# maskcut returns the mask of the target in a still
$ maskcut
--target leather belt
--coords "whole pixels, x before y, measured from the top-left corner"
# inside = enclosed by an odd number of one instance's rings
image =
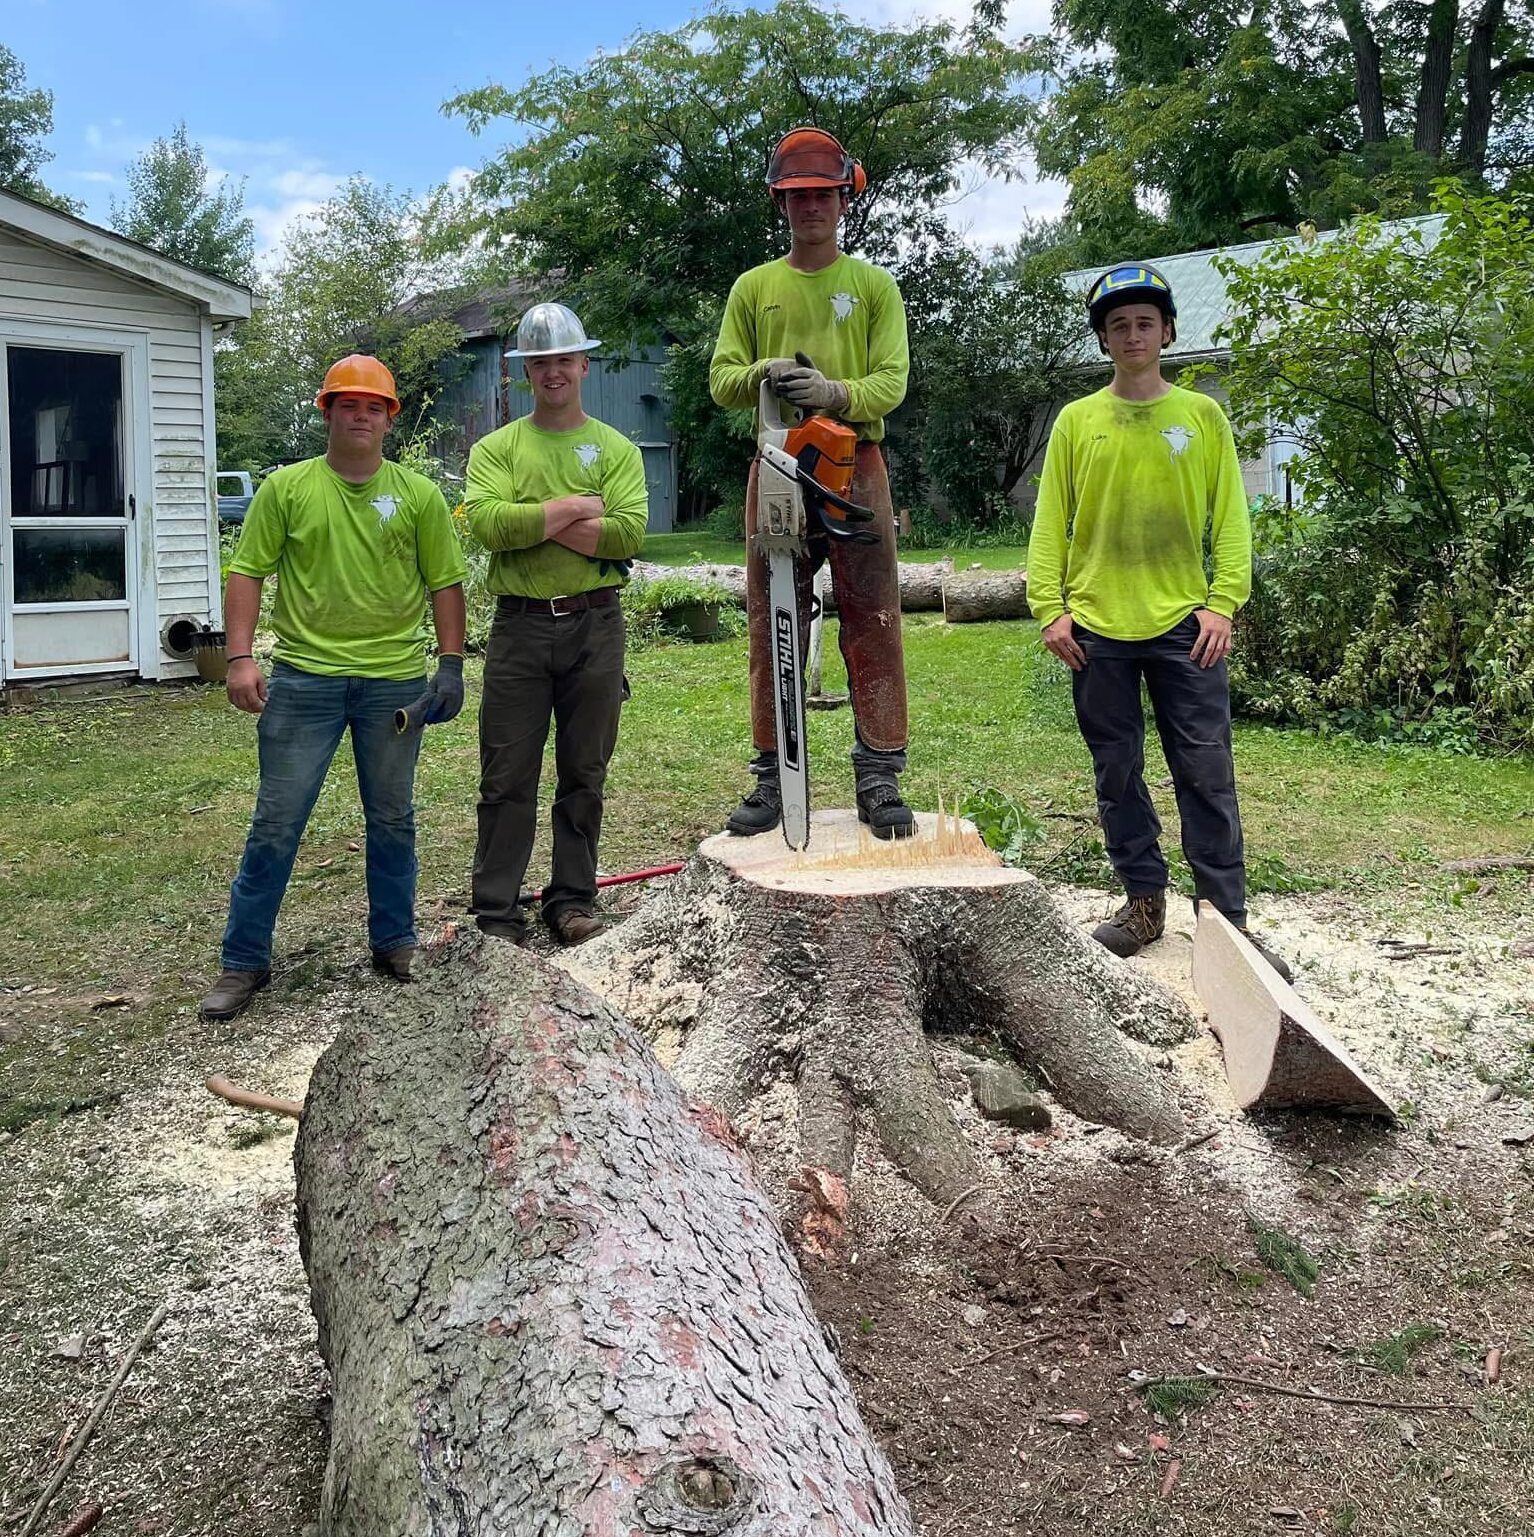
[[[536,598],[511,595],[499,595],[497,607],[499,612],[542,614],[553,616],[567,615],[588,609],[608,606],[618,600],[619,589],[614,586],[604,586],[583,593],[546,598]]]

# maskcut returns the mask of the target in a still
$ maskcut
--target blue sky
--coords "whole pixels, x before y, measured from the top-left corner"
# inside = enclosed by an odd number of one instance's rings
[[[264,251],[276,245],[286,224],[321,201],[352,173],[418,191],[478,165],[497,140],[475,140],[460,119],[443,116],[440,104],[457,92],[492,81],[512,86],[552,62],[578,63],[600,48],[617,46],[637,28],[666,30],[701,9],[686,0],[648,0],[642,7],[616,0],[585,0],[581,5],[477,0],[383,0],[350,4],[319,0],[6,0],[1,40],[21,59],[29,83],[54,92],[54,126],[45,181],[86,205],[86,217],[105,223],[129,162],[183,118],[216,169],[245,180],[246,204]],[[1062,199],[1055,186],[990,185],[973,178],[973,189],[949,213],[977,241],[1004,239],[1024,211],[1051,213]],[[844,9],[864,20],[897,25],[917,15],[967,16],[967,0],[843,0]],[[1011,20],[1018,31],[1047,26],[1047,0],[1016,0]]]

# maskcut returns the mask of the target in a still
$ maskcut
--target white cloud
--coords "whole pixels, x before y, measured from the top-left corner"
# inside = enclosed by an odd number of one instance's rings
[[[968,167],[962,176],[961,189],[942,210],[947,221],[967,243],[979,249],[1008,244],[1017,238],[1025,220],[1055,217],[1063,211],[1070,190],[1065,182],[1036,176],[1030,163],[1025,173],[1010,181],[984,176],[977,167]]]
[[[323,201],[333,195],[345,182],[345,177],[322,169],[319,162],[310,160],[294,167],[282,170],[264,178],[264,185],[286,199],[315,199]]]
[[[460,165],[452,168],[445,179],[445,183],[449,191],[455,194],[465,192],[476,173],[474,168]]]
[[[967,25],[973,13],[973,0],[842,0],[842,9],[855,20],[878,26],[902,27],[925,21],[946,21],[960,25]],[[1011,36],[1050,32],[1051,26],[1052,0],[1011,0],[1007,6],[1004,31]]]
[[[120,179],[112,173],[101,170],[69,170],[65,174],[73,179],[89,183],[105,185],[116,185]]]
[[[294,198],[274,204],[247,203],[245,212],[251,219],[255,229],[258,266],[269,268],[274,265],[289,232],[297,223],[316,212],[323,206],[323,199]]]

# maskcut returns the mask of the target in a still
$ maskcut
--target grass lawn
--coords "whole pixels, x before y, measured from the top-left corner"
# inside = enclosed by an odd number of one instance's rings
[[[676,533],[648,535],[640,554],[640,559],[663,565],[678,566],[699,563],[743,565],[745,558],[745,541],[720,538],[703,531],[684,530]],[[902,544],[897,557],[904,562],[933,562],[950,556],[959,570],[975,564],[994,570],[1022,568],[1026,563],[1026,548],[1020,544],[978,548],[959,546],[940,548],[916,548]]]
[[[156,990],[192,992],[214,968],[230,879],[241,849],[257,782],[253,719],[230,710],[219,688],[141,688],[0,716],[0,921],[8,937],[1,981],[107,987],[153,976]],[[1453,901],[1457,882],[1437,871],[1438,860],[1471,854],[1528,851],[1534,839],[1534,761],[1456,757],[1265,728],[1237,728],[1238,773],[1255,888],[1308,880],[1357,892],[1416,883],[1429,901]],[[1066,673],[1043,654],[1031,624],[948,626],[927,615],[906,618],[913,744],[906,793],[921,808],[997,785],[1038,813],[1091,813],[1093,798],[1088,759],[1075,730]],[[629,869],[690,853],[747,787],[748,723],[745,640],[705,646],[661,645],[630,655],[633,690],[611,775],[602,857],[608,870]],[[313,816],[278,933],[281,951],[350,956],[363,945],[362,819],[344,746]],[[465,893],[474,835],[477,748],[472,708],[427,736],[418,781],[422,905]],[[816,804],[850,804],[852,719],[846,710],[809,717]],[[1103,878],[1089,823],[1045,815],[1051,838],[1028,856],[1056,878]],[[1160,754],[1152,747],[1146,772],[1171,838],[1177,820]],[[844,687],[839,655],[828,643],[826,690]],[[530,877],[539,881],[548,866],[541,844]]]

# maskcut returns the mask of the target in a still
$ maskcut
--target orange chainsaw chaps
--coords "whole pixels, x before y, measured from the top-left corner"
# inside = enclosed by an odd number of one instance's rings
[[[789,431],[784,450],[796,459],[802,471],[827,489],[842,497],[848,496],[855,470],[858,439],[854,429],[829,417],[816,415],[806,418]],[[827,502],[822,509],[825,516],[843,522],[847,514]]]

